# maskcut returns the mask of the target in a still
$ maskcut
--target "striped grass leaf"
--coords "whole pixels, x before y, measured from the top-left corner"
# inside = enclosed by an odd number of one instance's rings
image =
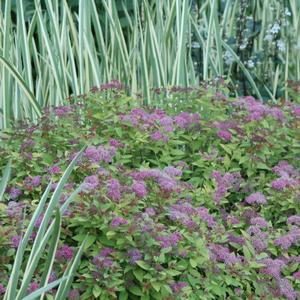
[[[35,96],[33,94],[28,87],[22,77],[16,69],[7,59],[2,56],[0,56],[0,61],[3,65],[5,67],[18,83],[20,87],[23,91],[27,97],[31,104],[34,110],[38,116],[41,116],[41,110],[40,106],[36,100]],[[7,101],[3,101],[4,104]],[[3,81],[3,85],[5,82],[6,81]],[[7,116],[8,115],[4,116],[7,117]]]
[[[88,238],[88,236],[86,236],[81,245],[73,261],[69,263],[63,275],[67,277],[67,280],[60,285],[57,291],[55,298],[55,300],[62,300],[66,299],[68,291],[69,291],[74,277],[74,274],[77,268],[81,258],[84,247]]]
[[[54,288],[60,285],[66,281],[69,278],[65,276],[48,284],[47,285],[47,286],[40,288],[30,294],[22,299],[23,300],[35,300],[41,295],[42,295],[48,291],[49,291]]]
[[[0,183],[0,201],[1,201],[7,186],[11,173],[11,159],[10,159],[7,164],[3,172],[2,177]]]
[[[262,100],[262,97],[256,84],[251,75],[239,58],[236,53],[232,50],[232,48],[223,41],[222,40],[222,44],[225,49],[230,52],[233,57],[241,69],[244,73],[253,89],[258,98],[258,99]]]

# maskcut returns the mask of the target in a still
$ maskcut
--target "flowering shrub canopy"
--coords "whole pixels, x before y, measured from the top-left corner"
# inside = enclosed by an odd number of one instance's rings
[[[46,111],[38,125],[22,125],[3,134],[4,143],[0,147],[0,165],[4,166],[9,156],[13,159],[14,173],[0,206],[0,299],[3,294],[23,228],[27,223],[45,186],[52,180],[54,188],[69,162],[84,145],[88,145],[60,198],[60,205],[64,204],[67,198],[80,183],[81,191],[65,213],[63,221],[63,239],[57,250],[52,278],[62,274],[68,261],[72,259],[74,250],[89,232],[82,260],[69,295],[70,299],[240,299],[246,296],[250,299],[298,299],[300,287],[300,190],[299,157],[300,120],[296,104],[287,102],[272,106],[249,97],[235,99],[194,90],[183,94],[177,92],[172,95],[178,104],[159,108],[139,107],[136,101],[123,95],[120,90],[96,90],[83,98],[74,98],[68,107],[59,107]],[[38,288],[42,273],[42,264],[30,286],[31,291]]]

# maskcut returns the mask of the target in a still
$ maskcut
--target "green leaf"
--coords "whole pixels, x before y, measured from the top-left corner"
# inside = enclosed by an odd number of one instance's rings
[[[255,262],[250,262],[249,265],[250,267],[255,269],[259,269],[263,267],[266,267],[264,266],[266,265]]]
[[[166,271],[169,275],[173,276],[177,276],[181,274],[182,272],[175,270],[168,270]]]
[[[243,246],[243,252],[245,257],[248,261],[251,260],[252,256],[251,253],[248,248],[244,245]]]
[[[88,249],[91,245],[93,245],[96,240],[96,236],[90,235],[92,236],[88,236],[86,240],[84,250]]]
[[[162,286],[160,282],[154,281],[156,282],[151,282],[152,287],[153,287],[156,292],[159,292],[161,287]]]
[[[146,263],[143,261],[140,260],[136,261],[136,264],[142,268],[142,269],[146,270],[150,270],[150,266]]]
[[[132,285],[134,286],[130,286],[129,291],[133,294],[137,296],[141,296],[143,295],[142,291],[140,287],[136,285]]]
[[[191,268],[196,268],[197,266],[197,261],[193,259],[190,259],[189,261],[191,266],[193,267]]]
[[[143,282],[145,272],[143,270],[139,269],[135,269],[134,271],[133,269],[133,273],[136,278],[141,282]]]
[[[121,291],[119,296],[119,300],[127,300],[128,298],[128,293],[125,291]]]
[[[101,294],[102,290],[101,289],[98,285],[94,285],[92,292],[95,298],[98,298]]]

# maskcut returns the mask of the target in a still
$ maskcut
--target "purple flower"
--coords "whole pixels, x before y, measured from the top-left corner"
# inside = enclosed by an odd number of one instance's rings
[[[229,242],[238,244],[243,245],[245,244],[245,239],[242,237],[235,236],[231,234],[228,235],[228,240]]]
[[[256,225],[260,227],[260,228],[264,228],[268,227],[268,223],[261,217],[254,217],[256,218],[252,218],[250,221],[250,222],[252,225]]]
[[[213,260],[218,261],[224,262],[227,265],[235,264],[241,261],[235,256],[235,253],[229,251],[229,249],[221,245],[215,244],[213,244],[209,247],[210,251],[210,255]]]
[[[71,300],[80,300],[80,294],[78,290],[77,289],[73,289],[69,291],[68,295],[68,299]]]
[[[100,88],[101,90],[114,89],[118,89],[116,90],[123,89],[126,87],[124,85],[117,80],[113,80],[109,82],[101,85]]]
[[[111,222],[111,227],[115,228],[120,226],[121,225],[127,225],[128,223],[129,222],[125,219],[121,217],[118,217],[114,218]]]
[[[22,217],[23,207],[24,209],[24,204],[20,202],[10,201],[9,203],[8,201],[7,211],[7,215],[11,218],[17,218],[17,219]]]
[[[172,192],[177,186],[176,180],[175,180],[171,178],[165,177],[161,177],[157,179],[158,184],[160,185],[161,189],[167,192]]]
[[[145,211],[149,216],[154,216],[156,213],[154,209],[152,208],[146,208]]]
[[[147,190],[145,182],[141,181],[135,181],[132,185],[131,187],[133,191],[136,195],[137,197],[142,198],[146,196],[147,194]]]
[[[162,141],[167,142],[169,140],[168,136],[167,136],[159,131],[156,131],[150,135],[151,139],[155,141]]]
[[[182,172],[181,170],[171,166],[167,166],[169,167],[165,167],[163,171],[170,176],[175,177],[180,177],[182,176]]]
[[[182,129],[187,129],[191,127],[193,125],[199,124],[200,120],[200,115],[196,113],[192,114],[190,114],[186,112],[183,112],[173,118],[177,126]]]
[[[0,295],[5,293],[6,292],[6,288],[2,285],[4,284],[0,284]]]
[[[248,204],[252,204],[256,203],[259,204],[263,204],[267,203],[265,196],[260,192],[255,192],[257,193],[254,193],[247,197],[245,200]]]
[[[297,182],[296,180],[292,178],[287,175],[283,176],[281,176],[281,177],[273,181],[272,181],[271,185],[273,189],[281,191],[282,190],[286,188],[291,187],[297,184]]]
[[[173,292],[173,293],[178,294],[180,293],[183,288],[188,286],[188,283],[186,282],[178,281],[180,282],[176,282],[171,284],[171,288]]]
[[[300,270],[296,272],[293,274],[293,276],[296,280],[300,280]]]
[[[182,236],[180,232],[175,232],[168,236],[158,236],[156,239],[156,240],[161,242],[160,245],[162,248],[166,248],[174,246],[176,246],[178,242],[182,239]]]
[[[216,224],[215,218],[211,215],[209,213],[208,209],[204,207],[201,207],[197,209],[197,213],[202,220],[207,222],[208,226],[211,228],[215,227],[217,223]]]
[[[263,240],[259,238],[254,237],[253,239],[252,237],[252,243],[255,249],[258,253],[260,253],[264,251],[268,248],[267,241]]]
[[[216,204],[219,204],[222,199],[230,189],[239,190],[240,185],[242,180],[241,176],[238,172],[230,173],[225,173],[223,177],[219,171],[213,171],[212,173],[212,177],[214,178],[217,183],[217,187],[216,191],[214,195],[214,200]]]
[[[227,223],[234,225],[240,224],[240,222],[238,218],[234,216],[230,215],[228,215],[227,218]]]
[[[184,225],[191,228],[194,228],[198,225],[191,219],[193,215],[196,215],[196,209],[195,209],[188,203],[179,203],[181,204],[176,204],[172,205],[169,209],[169,215],[171,220],[178,221],[182,223]]]
[[[286,161],[280,161],[277,166],[273,167],[272,170],[275,173],[281,176],[285,176],[287,175],[292,177],[296,177],[299,176],[299,171],[298,171],[291,165]]]
[[[70,261],[72,259],[73,255],[73,249],[67,245],[63,245],[57,250],[56,254],[56,258],[61,261]]]
[[[104,257],[108,256],[114,252],[116,251],[112,248],[104,247],[106,248],[101,249],[101,250],[99,255],[103,257]]]
[[[231,141],[232,137],[231,133],[227,130],[220,130],[217,132],[217,136],[225,141]]]
[[[17,235],[13,236],[11,239],[12,245],[14,248],[18,248],[21,241],[21,236]]]
[[[128,249],[128,253],[127,251],[129,258],[130,256],[130,262],[131,264],[135,264],[136,262],[137,261],[142,259],[142,255],[140,251],[137,249],[130,249],[129,251]]]
[[[109,163],[111,162],[113,157],[115,156],[116,152],[116,148],[112,146],[110,147],[105,147],[101,145],[97,148],[100,157],[100,161],[105,161],[103,162]]]
[[[110,146],[117,148],[121,148],[124,147],[124,144],[119,141],[115,139],[110,139],[109,142]]]
[[[56,271],[52,271],[50,274],[49,279],[49,283],[54,282],[56,279],[57,281],[57,276],[55,272]]]
[[[260,263],[264,264],[265,266],[265,268],[260,269],[260,271],[261,273],[269,275],[275,278],[275,279],[279,279],[281,276],[281,271],[285,266],[286,265],[283,260],[277,259],[266,258],[258,261]]]
[[[33,148],[35,144],[35,140],[34,142],[32,139],[28,139],[26,140],[22,143],[20,149],[21,147],[21,151],[23,151],[28,148]]]
[[[29,177],[29,176],[25,178],[24,183],[24,184],[27,188],[32,189],[32,187],[36,187],[40,185],[41,183],[41,176]]]
[[[60,106],[54,109],[54,111],[56,116],[60,118],[66,116],[70,111],[71,113],[72,109],[70,106]]]
[[[104,258],[100,256],[95,256],[93,259],[93,264],[97,266],[100,269],[105,268],[107,269],[112,267],[113,263],[113,261],[112,260],[108,258]]]
[[[85,177],[83,185],[83,189],[88,190],[93,190],[97,188],[99,184],[99,181],[97,176],[95,175],[91,175],[93,176],[89,176]]]
[[[61,172],[61,168],[58,166],[53,166],[49,169],[49,173],[52,174],[57,174]]]
[[[290,216],[287,220],[287,224],[289,224],[300,225],[300,216],[298,215],[292,215],[294,216]]]
[[[279,286],[281,294],[286,297],[287,300],[296,300],[297,296],[297,295],[295,291],[289,281],[285,278],[280,278],[278,281]]]
[[[277,179],[273,181],[272,182],[271,184],[273,189],[278,190],[282,190],[287,186],[287,182],[286,179],[282,178],[278,178],[280,179]]]
[[[84,156],[91,160],[91,161],[95,162],[99,162],[100,160],[100,155],[96,147],[94,146],[89,146],[91,147],[87,147],[84,153]]]
[[[44,214],[41,214],[36,221],[34,225],[34,227],[39,228],[40,227],[44,217]]]
[[[297,243],[300,239],[300,229],[298,228],[292,228],[287,234],[280,237],[274,240],[274,244],[277,246],[281,247],[282,249],[286,250],[292,246],[292,245]]]
[[[39,284],[35,281],[34,281],[32,282],[31,282],[29,287],[27,291],[28,291],[29,294],[34,292],[35,291],[39,288]]]
[[[10,194],[9,194],[11,199],[14,200],[19,197],[22,193],[21,190],[17,189],[19,188],[12,187],[10,190]]]
[[[107,196],[114,201],[119,202],[121,198],[121,186],[118,180],[116,179],[112,179],[107,182]]]
[[[31,183],[32,181],[32,186],[36,187],[40,185],[41,181],[41,176],[36,176],[32,178]]]
[[[52,183],[51,187],[51,191],[54,191],[58,185],[58,183]]]

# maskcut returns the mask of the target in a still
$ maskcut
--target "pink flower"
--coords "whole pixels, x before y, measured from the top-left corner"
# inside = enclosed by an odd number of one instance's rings
[[[290,216],[287,220],[287,224],[289,224],[300,225],[300,216],[298,215],[292,215],[294,216]]]
[[[188,283],[186,282],[182,282],[178,281],[180,282],[176,282],[172,284],[171,283],[171,288],[173,292],[173,293],[177,294],[180,293],[183,288],[188,286]]]
[[[111,227],[115,228],[120,226],[121,225],[127,225],[128,223],[129,222],[125,219],[121,217],[118,217],[114,218],[111,222]]]
[[[29,294],[34,292],[35,291],[39,288],[39,284],[37,282],[33,281],[32,283],[31,281],[30,287],[29,285],[28,292]]]
[[[57,250],[56,254],[56,258],[61,261],[70,261],[72,259],[73,255],[73,249],[67,245],[63,245]]]
[[[225,141],[231,141],[232,137],[231,133],[227,130],[220,130],[217,132],[217,136]]]
[[[73,289],[69,291],[68,295],[68,299],[71,300],[80,300],[80,294],[78,290],[77,289]]]
[[[168,137],[159,131],[155,131],[155,132],[150,135],[152,136],[150,136],[152,140],[157,141],[162,141],[166,142],[170,139]]]
[[[261,192],[258,192],[254,193],[247,197],[245,200],[248,204],[255,204],[253,203],[262,204],[266,204],[267,202],[265,197]]]
[[[53,166],[49,169],[49,173],[52,174],[57,174],[61,172],[61,168],[58,166]]]
[[[300,280],[300,270],[296,272],[293,274],[293,276],[296,280]]]
[[[96,175],[93,175],[85,177],[85,179],[83,185],[83,189],[88,190],[93,190],[97,188],[99,184],[99,181],[97,176]]]
[[[0,284],[0,295],[5,293],[6,292],[6,288],[2,285],[4,284]]]
[[[21,236],[15,235],[17,236],[13,236],[11,239],[12,244],[14,248],[18,248],[21,241]]]
[[[254,217],[256,218],[252,218],[250,221],[250,222],[252,225],[256,225],[260,227],[260,228],[264,228],[268,227],[268,225],[267,221],[266,221],[261,217]]]
[[[21,190],[17,189],[19,188],[12,187],[10,190],[10,198],[14,200],[19,197],[22,193]]]
[[[146,196],[147,194],[147,190],[145,182],[141,181],[135,181],[132,185],[131,187],[134,192],[135,193],[137,197],[142,198]]]
[[[107,186],[107,196],[111,199],[116,202],[119,202],[121,198],[121,186],[118,180],[116,179],[112,179],[108,181]]]

